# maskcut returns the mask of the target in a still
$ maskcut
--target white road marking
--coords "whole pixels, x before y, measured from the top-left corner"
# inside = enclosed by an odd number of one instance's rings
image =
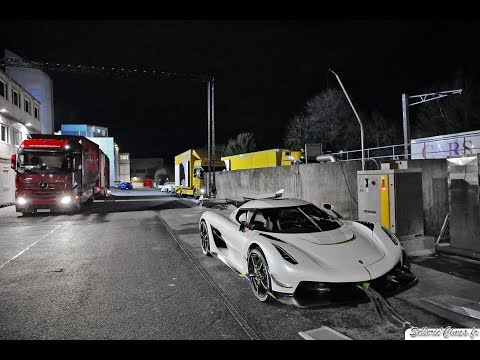
[[[15,259],[21,255],[26,251],[37,243],[45,238],[49,235],[51,234],[60,227],[62,226],[60,225],[59,224],[56,228],[51,231],[35,242],[10,259],[6,262],[4,264],[0,265],[0,269],[1,269],[10,262]]]

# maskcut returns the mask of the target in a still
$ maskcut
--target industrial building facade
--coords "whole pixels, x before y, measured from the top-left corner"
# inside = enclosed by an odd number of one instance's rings
[[[0,72],[0,206],[10,204],[15,201],[15,173],[10,164],[11,155],[16,153],[21,142],[26,139],[28,134],[37,133],[41,133],[41,125],[40,102],[30,93],[18,83],[1,70]]]

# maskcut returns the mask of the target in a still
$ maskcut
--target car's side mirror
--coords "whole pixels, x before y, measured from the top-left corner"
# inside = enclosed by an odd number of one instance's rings
[[[340,214],[333,209],[335,207],[331,204],[329,203],[325,203],[324,202],[323,207],[326,209],[334,213],[338,219],[341,219],[342,217]]]
[[[239,231],[244,232],[246,227],[244,223],[241,223],[239,229]]]

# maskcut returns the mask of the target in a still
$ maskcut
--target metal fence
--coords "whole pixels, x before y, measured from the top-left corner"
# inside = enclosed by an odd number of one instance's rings
[[[393,145],[368,148],[364,149],[366,159],[381,160],[405,160],[405,144]],[[408,150],[408,155],[412,158],[423,159],[432,158],[445,158],[454,155],[470,155],[480,153],[480,147],[459,148],[454,151],[453,154],[451,150],[430,150],[425,153],[421,151],[412,152],[411,144],[407,144]],[[362,155],[360,149],[357,150],[349,150],[347,151],[341,150],[332,154],[336,156],[343,161],[361,160]],[[430,144],[432,140],[423,142],[416,141],[415,145],[422,144]]]

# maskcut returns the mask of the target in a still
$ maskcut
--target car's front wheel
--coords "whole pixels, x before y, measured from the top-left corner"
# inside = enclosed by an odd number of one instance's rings
[[[208,229],[205,221],[203,220],[202,220],[200,225],[201,245],[202,250],[203,254],[207,256],[211,256],[210,251],[209,238]]]
[[[250,282],[252,290],[258,299],[263,302],[269,302],[273,300],[271,293],[271,280],[270,275],[268,269],[268,265],[266,260],[262,252],[259,248],[255,248],[249,251],[248,258],[248,275]]]

